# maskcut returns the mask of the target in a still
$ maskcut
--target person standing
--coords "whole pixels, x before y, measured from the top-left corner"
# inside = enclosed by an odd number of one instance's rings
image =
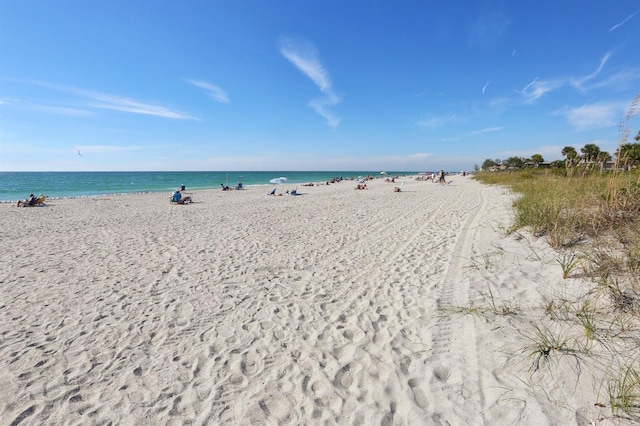
[[[445,173],[442,169],[439,176],[439,184],[441,185],[445,185],[446,183]]]

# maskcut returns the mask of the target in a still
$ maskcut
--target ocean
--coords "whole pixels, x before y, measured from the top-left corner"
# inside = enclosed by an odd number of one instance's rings
[[[0,202],[13,202],[28,198],[29,194],[42,194],[49,198],[63,198],[86,197],[131,193],[171,192],[184,184],[187,190],[196,190],[220,188],[220,184],[234,186],[241,181],[244,186],[273,185],[270,180],[281,177],[287,177],[287,184],[297,184],[325,182],[335,177],[342,177],[346,179],[370,176],[380,177],[381,171],[315,171],[311,172],[291,171],[276,171],[272,172],[258,171],[233,172],[215,171],[203,171],[201,172],[0,172]],[[417,172],[391,172],[385,172],[388,176],[417,174]]]

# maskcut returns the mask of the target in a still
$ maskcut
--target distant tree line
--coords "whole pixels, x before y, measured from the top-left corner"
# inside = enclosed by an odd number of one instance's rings
[[[601,151],[599,147],[595,144],[587,144],[579,150],[581,154],[572,146],[565,146],[561,152],[565,160],[557,160],[547,164],[551,168],[570,168],[578,166],[583,166],[587,168],[599,167],[601,169],[605,169],[605,164],[612,161],[613,157],[606,151]],[[518,169],[526,167],[537,167],[541,164],[545,163],[543,156],[539,154],[535,154],[528,158],[513,156],[504,160],[498,159],[486,159],[480,168],[483,170],[487,170],[498,167],[512,169]],[[625,143],[621,144],[615,153],[616,165],[619,168],[628,169],[640,167],[640,130],[635,137],[636,143]],[[476,170],[480,169],[476,166]]]

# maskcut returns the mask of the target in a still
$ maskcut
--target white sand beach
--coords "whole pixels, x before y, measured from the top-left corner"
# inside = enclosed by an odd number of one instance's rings
[[[566,425],[619,424],[607,408],[599,407],[599,384],[577,366],[574,357],[562,357],[535,370],[530,348],[544,301],[558,291],[572,292],[579,279],[563,280],[556,254],[543,240],[505,233],[511,222],[513,197],[503,188],[482,185],[468,177],[452,176],[447,186],[403,178],[402,192],[393,192],[394,185],[379,179],[367,182],[367,190],[354,190],[355,181],[310,187],[298,186],[299,196],[266,196],[269,188],[252,187],[242,191],[195,191],[192,205],[170,205],[169,193],[52,200],[44,207],[22,208],[0,204],[0,424],[232,425]],[[517,314],[497,313],[518,306]]]

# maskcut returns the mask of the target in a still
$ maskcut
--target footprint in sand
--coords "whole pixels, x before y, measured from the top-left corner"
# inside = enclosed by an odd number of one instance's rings
[[[355,380],[354,375],[359,369],[354,363],[349,363],[342,367],[336,374],[333,381],[334,386],[340,388],[349,389],[353,385]]]
[[[447,382],[450,376],[450,373],[448,369],[444,367],[440,366],[435,368],[434,367],[433,374],[434,376],[438,381],[443,382]]]
[[[263,370],[264,364],[262,359],[259,354],[254,351],[250,351],[245,354],[243,354],[242,359],[240,364],[242,373],[246,376],[249,377],[255,376]]]
[[[363,331],[359,328],[346,328],[343,332],[343,336],[351,341],[356,344],[362,343],[366,336],[365,332]]]
[[[299,419],[299,416],[295,408],[296,405],[288,395],[277,395],[260,401],[259,405],[267,418],[275,418],[279,424],[296,424]]]
[[[409,379],[408,384],[412,391],[413,395],[413,400],[419,407],[424,408],[428,408],[429,404],[429,401],[427,397],[428,393],[428,389],[427,385],[425,381],[421,379],[414,379]]]

